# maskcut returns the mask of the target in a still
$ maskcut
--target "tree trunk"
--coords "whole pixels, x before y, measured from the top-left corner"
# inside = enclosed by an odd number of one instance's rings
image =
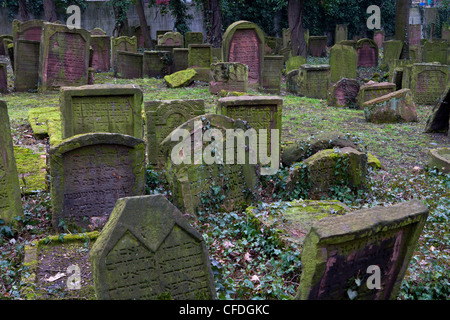
[[[119,6],[113,6],[113,8],[115,19],[115,27],[113,31],[113,35],[114,37],[125,36],[129,36],[129,28],[128,23],[127,14],[126,10]]]
[[[302,18],[304,7],[303,0],[288,0],[288,19],[291,36],[292,56],[300,56],[307,57],[307,48],[305,38],[305,31],[303,27],[303,23]]]
[[[26,0],[20,0],[18,1],[19,9],[18,16],[20,21],[24,22],[29,20],[29,16],[26,5]]]
[[[43,0],[44,12],[46,21],[53,22],[57,20],[55,5],[55,4],[54,0]]]
[[[410,4],[410,0],[397,0],[396,3],[395,29],[395,36],[396,40],[400,40],[403,41],[403,47],[400,59],[410,59],[409,48],[409,20]]]
[[[144,38],[144,44],[145,48],[154,49],[153,43],[151,38],[151,34],[146,20],[143,2],[143,0],[137,0],[136,9],[137,7],[137,12],[139,17],[140,25],[140,29],[142,34]]]
[[[207,28],[207,42],[211,44],[215,48],[220,48],[222,43],[222,15],[219,0],[209,0],[205,1],[204,0],[205,20],[208,24]]]

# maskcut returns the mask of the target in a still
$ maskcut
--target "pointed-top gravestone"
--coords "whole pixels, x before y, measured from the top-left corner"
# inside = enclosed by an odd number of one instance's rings
[[[181,300],[211,300],[216,298],[213,278],[207,250],[202,235],[193,228],[179,210],[162,195],[121,198],[117,202],[111,216],[90,252],[92,270],[95,290],[98,300],[125,300],[129,299],[144,300],[170,299]]]

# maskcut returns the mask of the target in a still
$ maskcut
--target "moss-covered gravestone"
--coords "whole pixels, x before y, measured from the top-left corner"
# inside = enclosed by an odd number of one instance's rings
[[[262,77],[262,86],[261,90],[267,93],[272,94],[280,94],[281,89],[282,75],[282,71],[284,64],[284,57],[276,55],[271,55],[269,56],[265,56],[264,61],[264,65]]]
[[[247,21],[237,21],[229,26],[224,34],[222,45],[224,62],[238,62],[247,65],[249,68],[249,86],[258,88],[261,84],[262,78],[262,71],[264,64],[265,36],[263,31],[255,24]]]
[[[96,72],[108,72],[111,67],[110,60],[111,62],[111,38],[106,35],[91,35],[91,44],[93,51],[92,62],[92,66]]]
[[[357,73],[357,53],[355,49],[351,46],[340,44],[336,44],[331,48],[330,53],[331,80],[332,83],[338,82],[341,78],[356,79]]]
[[[142,195],[144,191],[145,177],[145,144],[143,140],[127,135],[108,133],[93,133],[80,135],[64,140],[58,145],[49,150],[50,162],[50,171],[52,203],[52,223],[55,229],[64,225],[76,228],[95,229],[100,228],[106,223],[117,199],[122,197]]]
[[[0,219],[9,224],[15,216],[23,215],[23,213],[18,176],[11,135],[10,123],[7,108],[6,102],[0,100]]]
[[[295,69],[290,71],[286,74],[286,91],[293,94],[297,94],[299,89],[298,87],[297,80],[298,75],[300,71],[299,69]]]
[[[240,92],[247,92],[248,86],[248,68],[246,65],[239,63],[228,63],[217,63],[211,64],[209,87],[210,93],[215,94],[219,93],[223,90],[227,91]]]
[[[449,69],[447,65],[432,63],[419,63],[413,65],[411,69],[410,81],[410,87],[412,91],[415,103],[419,105],[435,105],[444,91],[448,83],[449,73]]]
[[[173,63],[172,68],[173,72],[177,72],[188,68],[188,63],[189,49],[187,48],[174,48],[173,51]]]
[[[156,300],[160,299],[189,300],[211,300],[216,299],[213,276],[205,243],[201,234],[193,228],[179,210],[162,195],[123,198],[118,200],[109,220],[90,252],[91,264],[95,290],[98,300]]]
[[[256,200],[259,181],[259,173],[256,162],[256,150],[249,148],[244,135],[250,128],[241,120],[236,120],[222,115],[208,114],[191,119],[180,126],[161,143],[166,159],[166,177],[173,195],[173,202],[181,211],[195,217],[198,212],[220,207],[231,211],[240,206]]]
[[[393,61],[399,59],[403,48],[403,42],[400,40],[391,40],[383,42],[383,56],[382,67],[387,68],[391,65]]]
[[[141,88],[136,85],[87,85],[89,86],[71,87],[64,87],[60,89],[60,106],[62,122],[62,139],[66,139],[79,134],[99,132],[119,133],[133,136],[142,140],[143,136],[142,105],[143,95]]]
[[[88,82],[88,73],[90,50],[90,32],[83,29],[69,29],[67,26],[59,24],[45,23],[42,33],[40,49],[39,80],[40,90],[44,91],[57,89],[62,86],[75,86],[86,85]]]
[[[172,53],[168,51],[144,51],[143,56],[143,76],[153,78],[161,78],[171,73],[172,73],[172,66],[173,64]]]
[[[202,32],[186,32],[184,36],[184,46],[185,48],[189,48],[189,45],[192,44],[203,44],[204,42],[204,36]]]
[[[191,119],[205,113],[205,101],[200,99],[196,100],[170,100],[144,101],[146,119],[148,164],[162,168],[165,164],[166,159],[164,157],[161,142],[175,129],[182,124]]]
[[[161,38],[158,38],[158,45],[162,46],[166,46],[183,47],[184,45],[184,38],[182,34],[178,32],[167,32],[163,34]]]
[[[119,51],[124,51],[128,52],[137,53],[137,40],[136,36],[130,37],[125,36],[122,36],[118,37],[112,37],[111,40],[111,66],[114,66],[114,64],[116,60],[116,52]]]
[[[304,300],[347,300],[351,299],[370,300],[395,300],[400,290],[402,280],[405,274],[428,215],[428,209],[422,202],[415,200],[388,207],[377,207],[357,211],[341,216],[324,218],[313,225],[303,244],[302,260],[302,273],[296,298]]]
[[[379,49],[375,41],[365,38],[357,41],[356,46],[357,53],[358,57],[358,61],[357,66],[360,67],[376,67],[378,64],[378,53]]]
[[[370,122],[379,123],[415,122],[418,120],[415,103],[414,103],[410,89],[402,89],[391,93],[368,101],[364,103],[364,109],[366,121]]]
[[[346,24],[337,24],[335,28],[335,38],[334,40],[335,44],[341,43],[340,42],[348,39],[348,25]]]
[[[197,73],[195,80],[199,81],[208,82],[209,80],[210,68],[212,61],[212,46],[209,44],[189,44],[188,62],[188,66],[196,71]]]
[[[386,95],[395,91],[396,87],[395,83],[383,82],[379,83],[375,82],[370,82],[361,86],[357,98],[357,103],[358,109],[363,110],[364,108],[364,103],[379,97]]]
[[[14,61],[15,64],[14,69],[15,73],[14,82],[15,91],[20,92],[38,89],[39,69],[40,45],[39,41],[16,39],[14,43],[14,56],[15,54]]]
[[[123,51],[119,50],[115,52],[116,56],[116,59],[114,67],[114,76],[118,78],[129,79],[143,78],[143,54]]]
[[[41,20],[29,20],[24,22],[18,21],[20,20],[15,19],[12,24],[13,30],[13,37],[14,41],[17,40],[22,40],[41,41],[41,36],[45,21]]]
[[[327,99],[328,91],[330,84],[331,74],[330,69],[331,71],[330,65],[313,65],[305,64],[300,67],[299,73],[297,77],[298,94],[306,97],[318,99]]]
[[[423,46],[423,62],[428,63],[436,62],[443,65],[447,64],[447,56],[448,42],[444,39],[435,39],[432,41],[426,41]]]
[[[172,74],[164,77],[165,82],[168,86],[170,88],[177,88],[187,86],[191,84],[194,80],[197,74],[196,70],[189,68],[188,69],[179,71]]]

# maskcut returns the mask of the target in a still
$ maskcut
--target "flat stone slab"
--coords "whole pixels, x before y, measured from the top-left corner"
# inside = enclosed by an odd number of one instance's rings
[[[450,173],[450,148],[437,148],[439,149],[434,149],[430,150],[430,154],[429,165],[431,168],[435,167],[440,171],[446,173]]]

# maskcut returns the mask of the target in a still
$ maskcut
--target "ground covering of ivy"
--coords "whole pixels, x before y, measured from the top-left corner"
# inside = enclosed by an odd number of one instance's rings
[[[306,139],[318,131],[335,130],[347,133],[361,141],[382,163],[382,169],[370,169],[367,186],[360,190],[350,190],[344,185],[333,186],[327,198],[341,200],[353,210],[381,205],[387,206],[412,199],[422,200],[430,208],[430,215],[403,283],[399,299],[446,299],[450,297],[449,281],[450,277],[449,258],[450,176],[427,167],[428,149],[450,145],[450,138],[439,134],[425,134],[423,130],[432,108],[418,105],[419,123],[375,125],[365,122],[363,111],[353,109],[329,108],[323,100],[303,98],[288,94],[283,91],[282,96],[284,101],[282,143],[284,147],[299,139]],[[220,207],[222,190],[220,186],[213,186],[203,195],[202,200],[208,209],[199,212],[197,219],[192,220],[193,225],[201,231],[209,250],[217,292],[219,299],[290,299],[295,295],[302,267],[301,248],[291,245],[287,247],[281,246],[276,236],[277,230],[258,224],[245,213],[245,206],[231,212],[224,212]],[[53,233],[50,225],[51,217],[50,197],[48,191],[26,192],[23,198],[25,216],[19,217],[10,225],[0,224],[0,299],[24,299],[22,279],[27,277],[29,270],[22,265],[24,246],[34,240],[42,239]],[[48,146],[48,139],[35,139],[27,122],[28,109],[45,106],[58,107],[58,94],[11,93],[0,97],[8,103],[14,143],[35,150],[45,150]],[[186,88],[168,89],[161,79],[118,80],[107,74],[96,74],[96,83],[138,83],[144,91],[144,100],[169,99],[204,99],[208,112],[213,112],[218,96],[210,95],[207,86],[197,83]],[[287,205],[285,201],[293,200],[306,194],[301,188],[295,194],[286,192],[286,179],[290,168],[281,168],[276,175],[264,178],[261,192],[262,200],[256,204],[256,210],[274,212]],[[163,174],[149,167],[147,171],[147,194],[161,193],[171,198]],[[368,76],[373,76],[374,70],[368,70]],[[261,94],[251,90],[251,94]]]

